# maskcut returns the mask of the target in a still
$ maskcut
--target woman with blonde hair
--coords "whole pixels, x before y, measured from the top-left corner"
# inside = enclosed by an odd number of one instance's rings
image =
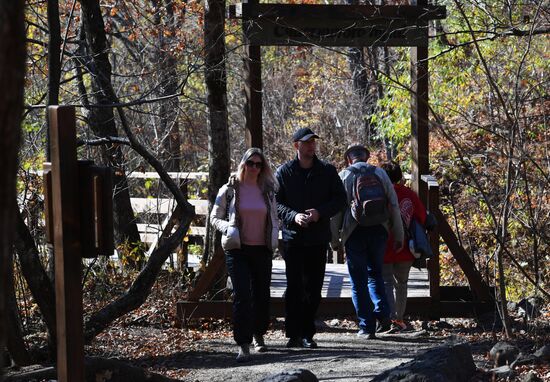
[[[220,188],[210,216],[210,221],[215,228],[222,233],[222,247],[225,251],[227,268],[233,287],[234,296],[233,303],[233,336],[239,348],[236,362],[244,362],[250,359],[250,344],[253,343],[255,351],[262,352],[266,350],[264,339],[269,323],[270,288],[273,250],[278,246],[278,222],[275,195],[278,185],[268,161],[261,150],[257,148],[250,148],[244,154],[239,164],[236,174],[231,175],[227,183]]]

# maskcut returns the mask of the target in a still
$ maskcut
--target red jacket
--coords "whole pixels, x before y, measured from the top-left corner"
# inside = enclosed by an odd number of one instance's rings
[[[394,188],[397,195],[401,214],[404,224],[405,232],[413,216],[416,219],[423,225],[425,224],[426,216],[426,210],[416,193],[406,186],[399,184],[394,184]],[[390,232],[387,243],[385,255],[384,259],[384,263],[390,263],[411,261],[415,260],[413,256],[410,252],[408,246],[408,235],[405,233],[405,239],[404,248],[400,250],[394,250],[394,239]]]

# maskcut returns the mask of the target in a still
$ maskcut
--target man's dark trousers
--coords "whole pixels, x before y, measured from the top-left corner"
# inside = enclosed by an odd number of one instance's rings
[[[327,256],[327,244],[308,246],[292,246],[285,243],[284,257],[286,268],[287,288],[285,294],[285,305],[286,309],[285,326],[286,336],[292,338],[300,337],[305,338],[312,338],[316,332],[315,323],[315,318],[317,310],[321,300],[321,292],[324,278]]]

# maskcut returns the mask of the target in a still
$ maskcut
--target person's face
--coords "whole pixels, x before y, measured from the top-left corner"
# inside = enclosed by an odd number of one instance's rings
[[[264,165],[263,161],[259,155],[254,154],[246,160],[245,165],[245,175],[248,175],[257,177],[260,173],[261,172]]]
[[[317,143],[315,138],[312,138],[306,141],[301,141],[295,142],[295,147],[299,153],[299,157],[302,158],[312,159],[314,156],[316,152],[317,147]]]

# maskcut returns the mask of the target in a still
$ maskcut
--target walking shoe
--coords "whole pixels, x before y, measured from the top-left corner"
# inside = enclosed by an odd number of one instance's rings
[[[399,320],[392,320],[391,328],[390,329],[387,333],[392,334],[398,333],[404,331],[408,329],[408,325],[403,321]]]
[[[253,341],[252,343],[255,351],[258,352],[263,352],[267,351],[267,348],[265,344],[264,339],[262,335],[253,335]]]
[[[391,328],[391,320],[388,318],[381,318],[383,319],[379,319],[377,325],[376,333],[383,333],[388,332]]]
[[[317,348],[318,346],[316,342],[316,341],[312,340],[314,339],[310,337],[308,338],[303,338],[302,340],[302,344],[304,348]]]
[[[299,348],[303,347],[302,339],[299,337],[291,337],[287,343],[286,346],[288,348]]]
[[[247,344],[243,345],[240,345],[238,354],[236,358],[236,360],[238,363],[242,363],[250,361],[251,356],[250,355],[249,345]]]
[[[375,334],[376,333],[370,333],[365,329],[360,329],[357,334],[357,336],[366,339],[375,339],[377,338]]]

